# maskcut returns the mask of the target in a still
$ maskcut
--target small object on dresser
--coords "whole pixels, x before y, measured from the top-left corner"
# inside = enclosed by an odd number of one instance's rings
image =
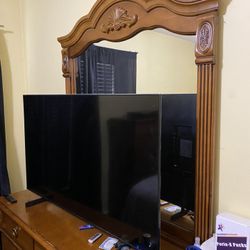
[[[131,249],[129,244],[121,242],[118,241],[118,242],[114,244],[114,247],[119,250],[130,250]]]
[[[79,227],[79,230],[85,230],[92,229],[95,227],[93,225],[87,224],[85,225],[83,225]]]
[[[186,250],[201,250],[200,243],[200,238],[199,237],[195,237],[195,241],[194,245],[191,245],[186,248]]]
[[[102,233],[96,233],[96,234],[89,238],[88,241],[88,242],[92,244],[93,243],[97,240],[102,236]]]
[[[229,213],[221,213],[216,216],[216,233],[215,238],[216,246],[216,250],[227,250],[233,249],[250,250],[250,220],[247,218],[242,217]]]
[[[169,202],[162,200],[160,202],[160,206],[163,206],[168,204]]]
[[[144,243],[145,247],[150,248],[152,244],[151,239],[152,236],[150,235],[152,234],[146,233],[144,234],[143,235],[143,245]]]
[[[181,207],[180,207],[176,205],[173,205],[169,206],[163,209],[166,211],[170,213],[177,213],[181,211]]]
[[[118,239],[110,237],[106,238],[108,239],[105,239],[99,247],[101,249],[107,250],[111,250],[114,245],[118,242]]]
[[[17,203],[17,200],[11,195],[8,195],[4,196],[6,200],[12,204],[15,203]]]

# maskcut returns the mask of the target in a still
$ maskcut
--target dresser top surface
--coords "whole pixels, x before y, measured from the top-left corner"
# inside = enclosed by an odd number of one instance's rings
[[[63,250],[98,249],[99,245],[109,236],[103,232],[103,236],[93,244],[88,244],[88,239],[94,234],[101,231],[96,228],[82,231],[78,227],[88,223],[71,214],[59,207],[51,203],[46,201],[31,207],[26,208],[25,203],[41,197],[27,190],[15,193],[14,192],[13,196],[17,199],[17,203],[12,204],[7,201],[4,197],[0,197],[0,205],[12,218],[21,222],[24,228],[33,234],[33,237],[37,235],[39,239],[43,239],[48,242],[49,242],[57,249]]]

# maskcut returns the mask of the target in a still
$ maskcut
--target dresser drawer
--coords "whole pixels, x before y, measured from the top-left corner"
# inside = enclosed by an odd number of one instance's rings
[[[1,234],[1,243],[2,243],[1,247],[3,247],[0,249],[5,250],[18,250],[20,249],[16,248],[15,244],[14,246],[13,243],[3,234]]]
[[[45,248],[44,248],[39,244],[36,242],[34,244],[34,250],[45,250]]]
[[[1,223],[1,227],[4,232],[15,242],[24,250],[33,250],[33,239],[17,224],[8,216],[6,214],[2,213]]]

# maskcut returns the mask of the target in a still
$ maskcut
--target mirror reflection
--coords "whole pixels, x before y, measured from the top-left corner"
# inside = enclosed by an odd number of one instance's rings
[[[195,142],[196,120],[196,99],[197,71],[195,63],[195,37],[191,36],[184,36],[173,34],[163,29],[156,29],[142,32],[130,39],[122,42],[115,43],[107,41],[103,41],[93,44],[81,55],[77,59],[77,77],[76,82],[78,93],[110,93],[115,94],[126,93],[149,94],[163,94],[162,136],[161,191],[161,212],[162,220],[174,222],[191,231],[194,229],[193,215],[194,207],[195,183]]]
[[[179,93],[196,93],[196,76],[197,72],[195,62],[195,56],[194,52],[195,48],[194,37],[177,35],[162,29],[143,31],[131,39],[118,43],[102,41],[93,45],[77,59],[78,68],[77,87],[77,93],[89,93],[98,92],[98,83],[99,85],[99,93],[106,91],[111,92],[113,88],[114,93],[120,93],[135,92],[139,94],[154,93],[168,94]],[[132,87],[121,87],[119,82],[124,82],[124,76],[129,83],[123,83]],[[104,89],[101,87],[105,85],[109,85]]]

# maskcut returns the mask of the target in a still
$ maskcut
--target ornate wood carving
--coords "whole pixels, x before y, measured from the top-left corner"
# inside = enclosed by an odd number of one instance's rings
[[[63,76],[64,76],[66,80],[65,83],[66,89],[66,93],[75,93],[76,91],[75,87],[76,83],[76,69],[75,60],[71,58],[69,58],[68,51],[68,49],[62,49],[62,68]],[[75,77],[72,77],[73,76]]]
[[[179,34],[193,35],[196,34],[198,22],[199,19],[208,15],[212,15],[217,12],[218,6],[218,0],[138,0],[98,0],[91,10],[89,14],[80,18],[72,30],[68,35],[58,38],[58,40],[61,44],[62,48],[68,48],[69,57],[73,58],[79,55],[91,44],[100,40],[119,41],[125,40],[136,34],[144,29],[156,27],[162,27]],[[133,18],[135,23],[128,29],[123,28],[118,32],[112,32],[102,33],[103,25],[108,28],[110,21],[110,14],[120,8],[126,10],[128,15]]]
[[[68,51],[67,49],[63,49],[62,52],[62,66],[63,76],[65,77],[69,77],[70,75],[70,69],[69,62]]]
[[[217,21],[215,16],[209,16],[205,18],[202,17],[198,22],[197,29],[196,54],[196,63],[199,64],[208,63],[212,63],[214,64],[216,60],[216,54],[215,56],[216,51],[216,47],[217,33],[215,29],[215,25]]]
[[[199,52],[204,54],[205,53],[211,48],[213,33],[212,25],[208,22],[204,22],[201,27],[197,35],[197,47]]]
[[[198,66],[197,118],[197,138],[196,161],[196,193],[195,216],[195,235],[200,236],[202,241],[208,238],[212,234],[213,190],[214,157],[215,137],[215,107],[216,85],[216,48],[218,5],[218,0],[108,0],[98,0],[88,15],[81,18],[76,24],[71,32],[67,35],[58,39],[63,49],[66,49],[68,55],[63,57],[64,62],[63,73],[66,78],[66,89],[67,93],[75,93],[75,78],[76,74],[74,58],[81,54],[90,44],[102,40],[107,40],[116,42],[125,40],[135,35],[143,30],[159,27],[165,28],[175,33],[189,35],[197,34],[196,45],[196,62]]]
[[[109,19],[108,17],[107,23],[102,25],[101,28],[102,32],[104,33],[108,33],[114,31],[118,31],[122,29],[122,28],[129,27],[133,26],[137,21],[138,17],[137,15],[132,15],[134,16],[129,15],[127,10],[123,9],[125,8],[117,7],[119,8],[114,9],[110,15]]]

